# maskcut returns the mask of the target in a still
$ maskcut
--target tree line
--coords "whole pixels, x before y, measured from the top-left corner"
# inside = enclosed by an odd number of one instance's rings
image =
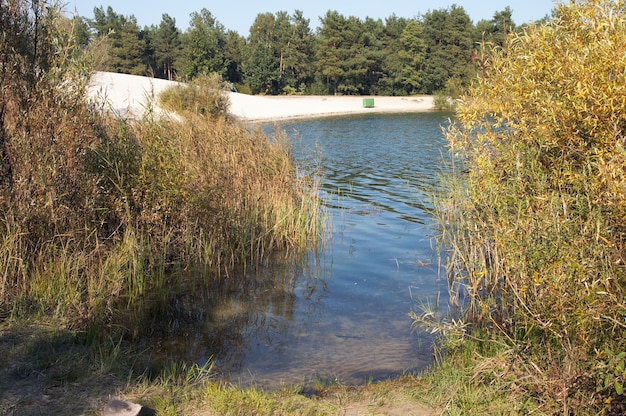
[[[392,15],[384,20],[346,16],[330,9],[320,20],[320,26],[314,32],[301,11],[297,10],[291,15],[284,11],[258,14],[247,38],[227,29],[206,9],[191,14],[188,28],[183,32],[177,27],[175,19],[164,13],[159,24],[141,28],[135,17],[118,14],[111,8],[95,7],[93,18],[75,17],[76,38],[82,48],[97,44],[106,49],[99,69],[110,71],[188,81],[207,73],[217,73],[241,91],[256,94],[359,94],[390,95],[431,94],[464,86],[475,74],[475,59],[480,44],[484,42],[501,46],[508,32],[521,29],[513,22],[511,8],[495,12],[492,19],[474,24],[463,8],[453,4],[450,8],[434,10],[415,18],[403,18]]]

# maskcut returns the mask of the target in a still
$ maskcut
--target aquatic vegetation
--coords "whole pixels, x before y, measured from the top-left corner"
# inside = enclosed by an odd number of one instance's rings
[[[177,291],[230,273],[234,266],[256,267],[274,252],[302,250],[320,235],[316,184],[310,176],[298,175],[286,138],[269,140],[260,132],[226,117],[227,102],[194,95],[187,104],[202,111],[185,113],[181,119],[148,117],[141,119],[120,118],[100,111],[86,103],[85,90],[90,74],[82,51],[74,42],[71,23],[54,7],[36,2],[16,1],[1,10],[3,36],[1,51],[6,60],[0,68],[0,175],[0,271],[0,298],[5,312],[17,316],[37,314],[62,316],[94,335],[107,328],[123,328],[125,310],[134,303],[149,299],[167,302]]]

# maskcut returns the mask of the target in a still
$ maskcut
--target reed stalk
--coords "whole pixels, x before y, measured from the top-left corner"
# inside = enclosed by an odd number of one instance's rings
[[[208,77],[192,89],[197,94],[186,97],[179,117],[166,118],[121,119],[88,106],[84,95],[89,72],[84,69],[90,52],[76,50],[68,21],[57,9],[44,2],[13,1],[1,11],[3,36],[13,42],[0,44],[4,61],[0,68],[0,208],[0,300],[17,317],[26,314],[59,316],[95,333],[108,328],[123,328],[129,307],[157,298],[164,302],[189,285],[205,284],[244,265],[250,267],[261,264],[276,252],[302,250],[320,234],[319,205],[316,185],[306,177],[298,177],[287,140],[269,140],[260,132],[227,117],[228,101],[223,99],[219,76]]]

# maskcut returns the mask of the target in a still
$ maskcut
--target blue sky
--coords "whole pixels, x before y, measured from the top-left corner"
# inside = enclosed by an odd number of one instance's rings
[[[550,13],[555,3],[550,0],[385,0],[235,0],[228,1],[218,0],[195,1],[191,0],[153,0],[149,1],[127,0],[67,0],[66,10],[71,13],[75,8],[81,16],[93,18],[93,7],[104,6],[105,10],[110,5],[117,14],[136,16],[139,26],[159,25],[162,14],[166,13],[175,18],[178,27],[184,31],[188,26],[189,15],[204,8],[208,9],[217,20],[228,29],[236,30],[240,35],[248,36],[250,27],[259,13],[285,11],[291,15],[296,10],[302,10],[305,18],[310,19],[310,26],[314,29],[318,26],[320,17],[330,10],[335,10],[346,16],[367,17],[384,19],[393,14],[399,17],[411,18],[435,9],[443,9],[455,4],[463,7],[475,23],[482,19],[490,19],[496,11],[502,10],[508,5],[513,11],[513,20],[517,24],[539,19]]]

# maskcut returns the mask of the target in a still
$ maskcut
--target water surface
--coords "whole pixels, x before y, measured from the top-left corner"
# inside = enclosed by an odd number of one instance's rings
[[[201,364],[210,358],[226,378],[246,384],[253,382],[275,388],[282,383],[307,383],[319,379],[355,384],[396,376],[406,371],[419,370],[432,361],[432,343],[426,335],[413,333],[408,315],[416,303],[445,303],[446,285],[439,277],[437,258],[432,242],[433,221],[429,213],[429,197],[440,173],[444,141],[441,126],[447,124],[449,112],[393,115],[366,115],[283,122],[278,126],[293,138],[295,155],[304,170],[321,155],[322,195],[330,220],[329,240],[322,251],[310,253],[298,261],[276,259],[258,271],[249,271],[246,279],[229,279],[206,295],[201,304],[184,310],[194,310],[201,325],[189,328],[182,323],[161,348],[169,357],[196,361]],[[275,126],[267,125],[264,130],[271,136]]]

